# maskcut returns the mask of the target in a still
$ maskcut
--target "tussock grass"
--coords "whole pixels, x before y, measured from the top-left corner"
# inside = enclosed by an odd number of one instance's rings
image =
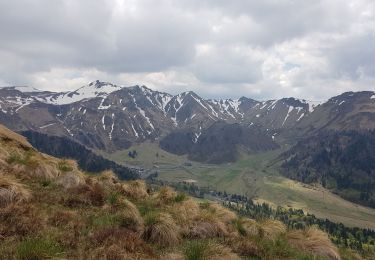
[[[218,237],[225,237],[234,236],[237,234],[235,228],[232,223],[237,217],[234,213],[220,205],[216,203],[205,203],[207,202],[199,204],[199,212],[189,224],[187,228],[184,233],[184,236],[190,238],[195,238],[204,239]]]
[[[164,187],[160,188],[159,192],[155,194],[155,198],[157,202],[161,205],[169,204],[170,203],[174,202],[176,197],[178,194],[172,188],[168,187]]]
[[[136,232],[137,232],[141,233],[144,229],[144,222],[142,217],[139,211],[135,205],[127,199],[121,198],[118,203],[121,210],[120,213],[121,222],[120,225]]]
[[[259,222],[260,235],[261,235],[266,238],[272,240],[276,239],[280,234],[282,234],[286,233],[286,226],[281,222],[277,220],[265,220],[260,223]]]
[[[69,189],[81,185],[85,184],[85,180],[83,175],[78,172],[74,172],[70,171],[64,174],[59,176],[56,180],[56,184],[63,186],[65,189]]]
[[[234,252],[242,256],[259,258],[263,256],[264,255],[263,251],[258,245],[256,242],[247,238],[242,237],[239,239],[233,239],[229,242]]]
[[[212,211],[213,216],[214,215],[221,221],[225,223],[230,223],[234,221],[237,217],[237,215],[232,211],[219,204],[215,203],[212,203],[211,205],[210,203],[209,210]]]
[[[90,236],[90,240],[94,248],[93,253],[91,256],[94,259],[148,259],[154,256],[154,252],[152,248],[145,243],[137,234],[127,229],[123,228],[116,228],[111,227],[107,228],[104,228],[96,231]]]
[[[181,241],[180,236],[179,228],[176,224],[173,219],[169,214],[165,213],[157,213],[153,212],[145,216],[145,230],[142,235],[145,240],[163,247],[168,247],[177,245]]]
[[[71,165],[72,161],[68,162],[67,160],[61,160],[58,164],[58,169],[62,172],[68,172],[73,171],[73,167]]]
[[[227,237],[229,234],[225,225],[225,224],[212,218],[206,218],[204,219],[195,221],[190,224],[188,228],[185,232],[184,235],[186,238],[201,239],[216,238],[220,238]]]
[[[12,203],[26,202],[27,201],[31,198],[31,193],[24,185],[20,183],[14,178],[8,175],[4,175],[0,174],[0,207],[4,207]]]
[[[187,228],[191,222],[198,218],[200,213],[200,208],[197,202],[196,202],[191,199],[186,199],[182,201],[169,206],[168,211],[173,217],[178,224],[184,228]]]
[[[327,234],[315,227],[310,227],[304,230],[295,230],[289,231],[287,235],[287,239],[292,246],[298,249],[309,252],[317,256],[320,256],[332,259],[341,259],[337,249],[332,243],[329,238]]]
[[[136,180],[134,181],[130,181],[122,184],[121,187],[120,191],[126,196],[132,199],[137,200],[141,200],[145,199],[150,196],[149,195],[147,191],[147,187],[145,182],[140,180]]]
[[[111,171],[107,170],[102,173],[96,178],[98,182],[102,185],[104,189],[113,192],[119,190],[119,189],[121,186],[120,182],[117,176]]]

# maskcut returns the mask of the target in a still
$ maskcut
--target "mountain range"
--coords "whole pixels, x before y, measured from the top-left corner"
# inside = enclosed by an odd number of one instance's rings
[[[131,144],[139,143],[149,140],[158,142],[170,134],[183,131],[189,133],[192,143],[197,143],[202,135],[214,123],[220,121],[230,124],[236,123],[246,128],[255,128],[271,138],[278,143],[285,139],[295,138],[324,129],[348,130],[353,129],[375,129],[375,93],[370,91],[364,92],[348,92],[332,98],[325,102],[312,102],[295,98],[284,98],[276,100],[258,101],[244,97],[237,99],[204,99],[191,91],[176,95],[155,91],[143,86],[124,87],[105,82],[95,81],[74,91],[66,92],[58,92],[40,91],[34,88],[26,87],[4,87],[0,89],[0,122],[16,131],[24,131],[29,130],[52,135],[64,136],[93,149],[112,151],[130,148]]]

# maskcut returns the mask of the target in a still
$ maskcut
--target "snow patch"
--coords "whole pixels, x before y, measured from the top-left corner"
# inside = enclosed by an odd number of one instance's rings
[[[288,118],[290,113],[294,108],[293,106],[289,106],[289,107],[286,117],[285,117],[283,122],[282,125],[283,127],[285,123]]]
[[[57,123],[51,123],[40,127],[38,128],[43,129],[56,124]]]

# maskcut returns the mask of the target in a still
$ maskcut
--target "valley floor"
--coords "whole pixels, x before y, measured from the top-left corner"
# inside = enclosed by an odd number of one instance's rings
[[[280,154],[281,150],[274,151],[255,155],[245,155],[236,163],[220,165],[210,165],[193,162],[189,162],[185,156],[178,156],[170,154],[158,148],[157,144],[153,143],[145,143],[123,151],[117,152],[113,154],[105,154],[105,156],[121,164],[133,165],[137,167],[154,169],[159,172],[159,179],[177,182],[187,181],[196,181],[197,186],[208,186],[215,190],[248,196],[253,198],[260,203],[265,202],[275,206],[279,206],[290,207],[303,210],[313,214],[320,218],[327,218],[333,221],[342,223],[350,227],[354,227],[369,228],[375,230],[375,209],[364,207],[347,201],[321,187],[308,185],[282,177],[272,163],[276,157]],[[135,159],[128,157],[128,151],[136,150],[138,155]]]

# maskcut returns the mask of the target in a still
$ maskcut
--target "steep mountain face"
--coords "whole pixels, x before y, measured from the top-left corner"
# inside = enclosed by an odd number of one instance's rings
[[[321,105],[316,102],[310,102],[293,98],[286,98],[261,102],[244,97],[234,100],[230,99],[212,100],[203,99],[193,92],[185,92],[174,96],[166,93],[155,91],[143,86],[124,87],[105,82],[95,81],[74,91],[58,93],[48,92],[26,87],[12,87],[0,88],[0,122],[16,131],[25,131],[29,130],[51,135],[56,135],[66,137],[93,149],[112,151],[129,148],[133,143],[140,143],[146,140],[158,141],[173,133],[188,132],[194,144],[198,141],[199,136],[215,122],[224,121],[230,124],[237,123],[245,127],[256,128],[273,138],[277,142],[288,136],[292,138],[313,134],[323,128],[334,129],[367,128],[371,129],[375,128],[374,111],[375,103],[374,92],[345,93]],[[186,148],[175,147],[177,154]]]
[[[375,129],[375,92],[369,91],[365,91],[361,92],[347,92],[335,97],[331,98],[327,102],[316,108],[316,110],[298,124],[297,124],[296,128],[303,129],[311,133],[317,132],[323,130],[364,130]]]
[[[375,130],[370,131],[338,131],[320,132],[318,135],[303,139],[288,151],[281,156],[283,162],[281,167],[282,171],[287,177],[307,183],[319,183],[343,197],[354,202],[373,207],[375,208]]]
[[[160,147],[169,152],[181,155],[188,154],[189,159],[202,162],[211,163],[219,163],[234,162],[240,156],[240,151],[248,153],[253,153],[275,149],[279,147],[272,139],[271,137],[256,127],[248,127],[237,123],[231,124],[227,123],[224,121],[217,121],[208,128],[204,130],[198,137],[194,135],[194,133],[186,131],[180,131],[172,132],[160,141]]]
[[[251,153],[275,149],[279,147],[270,137],[258,129],[246,127],[239,124],[228,124],[223,121],[219,121],[214,123],[211,127],[204,131],[190,151],[189,156],[191,160],[199,161],[209,163],[218,163],[233,162],[237,160],[240,154],[240,151]]]

